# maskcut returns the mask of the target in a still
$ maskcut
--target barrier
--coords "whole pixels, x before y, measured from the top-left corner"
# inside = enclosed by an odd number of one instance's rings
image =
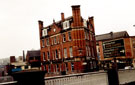
[[[45,85],[108,85],[108,81],[107,78],[108,80],[107,76],[107,72],[93,72],[89,73],[84,73],[76,74],[61,76],[53,77],[49,77],[45,78]]]
[[[135,84],[134,81],[135,83],[135,69],[126,70],[122,69],[124,70],[120,70],[119,69],[118,74],[115,74],[118,72],[108,70],[108,72],[98,72],[82,73],[78,74],[64,75],[60,76],[50,77],[45,78],[45,85],[112,85],[112,83],[111,82],[117,83],[117,85],[118,85],[118,82],[121,85],[128,85],[130,83],[134,83],[133,85]],[[114,77],[112,78],[113,77],[108,77],[110,76],[109,75]],[[113,80],[110,81],[110,79],[111,79]],[[115,79],[113,78],[116,77]],[[115,75],[119,75],[117,76]]]

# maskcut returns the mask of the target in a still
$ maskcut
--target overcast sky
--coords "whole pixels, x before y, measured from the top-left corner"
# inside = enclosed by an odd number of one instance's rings
[[[56,22],[57,21],[61,19],[60,13],[63,12],[65,13],[65,17],[71,16],[72,15],[72,11],[71,6],[74,5],[81,5],[81,14],[83,18],[88,19],[88,16],[94,16],[94,20],[95,26],[96,35],[101,34],[108,33],[111,31],[115,32],[120,31],[126,31],[131,35],[135,35],[135,27],[132,26],[135,24],[135,0],[0,0],[0,58],[6,58],[12,56],[22,56],[22,51],[25,50],[25,51],[34,49],[36,50],[40,49],[39,38],[38,20],[40,20],[44,21],[44,26],[46,26],[52,23],[54,18]]]

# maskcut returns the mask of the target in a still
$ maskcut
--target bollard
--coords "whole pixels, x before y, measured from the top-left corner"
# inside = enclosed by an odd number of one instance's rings
[[[108,76],[108,81],[109,85],[119,85],[119,82],[118,73],[116,69],[109,69],[107,70]]]

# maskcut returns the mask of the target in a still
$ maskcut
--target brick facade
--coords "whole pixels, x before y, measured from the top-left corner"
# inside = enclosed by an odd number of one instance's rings
[[[97,42],[97,51],[99,59],[99,61],[101,65],[101,70],[103,67],[103,69],[107,68],[111,68],[113,64],[114,60],[115,57],[117,61],[117,64],[118,68],[122,69],[126,66],[132,66],[132,63],[135,67],[135,45],[134,47],[135,40],[135,36],[129,36],[127,32],[123,31],[119,32],[114,32],[113,34],[113,32],[106,34],[98,35],[96,36]],[[109,54],[111,55],[108,57],[106,57],[106,52],[107,50],[108,55]],[[106,50],[107,48],[107,46],[108,46],[110,45],[110,49]],[[106,41],[107,43],[108,41],[108,45],[106,44],[105,43]],[[109,43],[111,43],[113,44],[109,44]]]
[[[89,17],[88,20],[83,19],[81,16],[80,9],[80,5],[75,5],[77,6],[72,6],[72,16],[67,18],[64,18],[64,13],[61,13],[61,20],[57,22],[56,23],[54,19],[52,24],[46,27],[43,27],[43,22],[41,21],[38,22],[39,24],[40,41],[41,53],[42,68],[43,70],[47,70],[48,73],[54,73],[52,74],[63,72],[69,73],[78,72],[91,71],[97,69],[97,58],[96,47],[95,34],[93,17]]]

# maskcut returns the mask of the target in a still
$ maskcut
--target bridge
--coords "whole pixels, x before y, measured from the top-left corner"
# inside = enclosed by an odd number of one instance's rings
[[[45,77],[44,81],[45,83],[45,85],[112,85],[109,82],[108,76],[108,72],[106,71],[98,71],[100,72],[96,72],[82,73],[76,74],[64,75],[52,77]],[[120,70],[118,71],[118,75],[119,85],[128,85],[130,83],[134,83],[131,85],[135,85],[135,69],[131,69],[129,70]],[[17,81],[11,81],[0,83],[0,85],[17,85]]]

